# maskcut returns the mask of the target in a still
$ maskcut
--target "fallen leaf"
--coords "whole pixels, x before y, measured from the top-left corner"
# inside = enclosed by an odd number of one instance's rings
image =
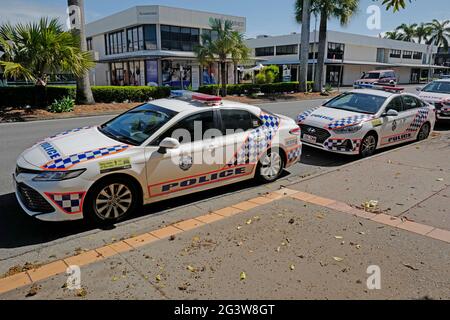
[[[246,273],[245,272],[241,272],[240,275],[240,280],[242,281],[246,279]]]
[[[112,281],[117,281],[120,279],[118,277],[114,277],[113,276]]]
[[[294,219],[290,219],[289,222],[289,224],[294,224],[295,222],[295,220]]]
[[[190,272],[194,272],[197,270],[195,268],[189,265],[187,266],[187,270],[189,270]]]
[[[41,286],[36,284],[33,284],[30,289],[28,293],[26,295],[27,299],[29,297],[32,297],[36,295],[41,288]]]
[[[444,179],[442,178],[438,178],[437,181],[440,182],[444,181]]]
[[[408,268],[415,271],[418,271],[419,269],[411,265],[407,264],[404,263],[403,265]]]
[[[345,259],[338,257],[333,257],[334,260],[338,262],[341,262]]]
[[[87,295],[87,291],[83,288],[82,288],[78,290],[77,289],[76,296],[79,297],[85,297]]]
[[[161,275],[158,275],[155,277],[156,281],[160,282],[161,280]]]
[[[290,268],[290,270],[293,270],[291,271],[295,270],[295,265],[291,265]]]
[[[246,221],[247,226],[248,225],[252,224],[252,220],[250,219]]]
[[[343,236],[335,236],[336,239],[343,239]]]

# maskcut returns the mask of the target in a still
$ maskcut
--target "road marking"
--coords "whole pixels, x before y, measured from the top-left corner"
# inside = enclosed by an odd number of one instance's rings
[[[396,217],[383,214],[375,214],[352,207],[345,203],[300,191],[283,188],[277,191],[265,194],[260,196],[204,215],[178,222],[150,232],[139,235],[79,254],[46,264],[38,268],[0,279],[0,294],[38,282],[66,272],[66,267],[71,265],[86,266],[103,260],[138,248],[175,235],[184,232],[191,230],[243,213],[260,206],[268,204],[274,201],[290,198],[325,207],[336,211],[382,224],[444,242],[450,243],[450,231],[410,221],[404,221]]]

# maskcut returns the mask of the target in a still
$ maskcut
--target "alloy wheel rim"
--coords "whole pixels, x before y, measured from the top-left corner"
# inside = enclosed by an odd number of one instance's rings
[[[279,154],[274,152],[269,155],[265,155],[261,162],[261,169],[260,171],[261,175],[267,179],[272,179],[278,176],[281,170],[282,166],[282,162],[281,158]]]
[[[374,137],[372,136],[368,136],[363,142],[362,149],[362,153],[366,154],[371,152],[375,150],[376,146],[376,141]]]
[[[95,209],[96,213],[100,218],[104,220],[113,219],[117,219],[123,216],[130,208],[133,200],[131,191],[126,185],[118,183],[114,183],[107,186],[100,191],[95,201]]]
[[[422,128],[420,132],[419,133],[419,139],[423,140],[424,139],[428,136],[429,132],[429,128],[428,124],[425,124]]]

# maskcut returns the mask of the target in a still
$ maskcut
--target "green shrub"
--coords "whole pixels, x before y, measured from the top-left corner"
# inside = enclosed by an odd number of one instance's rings
[[[44,90],[43,94],[47,96],[46,100],[43,105],[47,105],[50,101],[59,100],[65,97],[70,97],[74,99],[76,95],[76,88],[68,86],[51,86],[44,88],[40,88],[33,86],[9,86],[5,87],[0,87],[0,106],[15,107],[21,107],[29,105],[33,106],[38,104],[37,98],[35,97],[40,96],[37,92],[37,90]]]
[[[109,103],[116,102],[121,103],[125,101],[136,102],[143,102],[148,101],[152,99],[158,99],[168,97],[170,94],[170,88],[162,87],[148,87],[144,86],[138,87],[126,87],[104,86],[97,86],[91,88],[94,96],[95,101],[101,103]]]
[[[68,96],[66,97],[65,97],[60,100],[55,100],[48,108],[49,111],[55,113],[72,112],[74,108],[75,104],[75,103],[74,99]]]
[[[251,95],[260,92],[266,94],[278,94],[294,92],[298,92],[299,86],[299,82],[278,82],[280,83],[262,84],[237,84],[235,85],[231,84],[227,86],[227,90],[229,95],[242,95],[240,94]],[[202,93],[216,95],[216,92],[219,87],[218,85],[209,85],[205,86],[201,86],[198,91]],[[308,82],[308,91],[312,90],[313,82]]]

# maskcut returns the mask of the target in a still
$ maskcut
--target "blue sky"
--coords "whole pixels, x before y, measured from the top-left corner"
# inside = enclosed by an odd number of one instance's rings
[[[294,0],[228,0],[224,1],[212,0],[163,0],[157,1],[135,0],[85,0],[87,20],[92,21],[135,5],[144,5],[157,4],[243,16],[247,17],[247,37],[253,37],[259,34],[279,35],[299,31],[299,27],[295,22],[293,12]],[[367,7],[374,4],[379,4],[382,0],[361,0],[359,12],[347,27],[341,27],[337,21],[331,20],[329,24],[329,29],[369,35],[376,35],[383,31],[388,31],[403,23],[426,22],[435,18],[439,20],[450,19],[450,9],[449,0],[416,0],[405,9],[398,13],[385,12],[384,7],[381,12],[381,30],[370,30],[365,26],[369,15],[366,12]],[[32,20],[40,16],[55,16],[64,18],[67,0],[0,0],[0,23],[7,21],[15,22]]]

